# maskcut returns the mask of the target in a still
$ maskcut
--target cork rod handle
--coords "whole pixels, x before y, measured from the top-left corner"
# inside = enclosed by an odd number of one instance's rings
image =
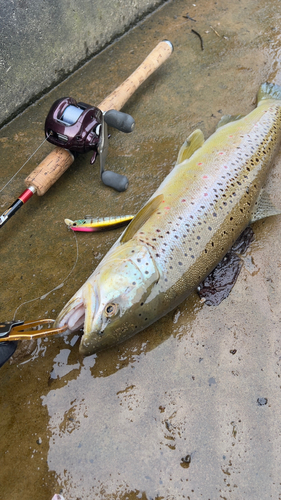
[[[151,52],[136,70],[116,89],[106,98],[102,101],[98,107],[100,109],[104,112],[114,109],[118,111],[120,110],[133,94],[148,77],[166,61],[173,51],[173,47],[171,42],[165,40],[159,43]]]
[[[105,112],[112,109],[119,111],[144,81],[157,69],[164,63],[171,54],[173,50],[172,43],[166,40],[159,43],[152,51],[135,71],[115,90],[96,107]],[[73,155],[67,150],[57,147],[41,162],[25,180],[26,187],[31,186],[35,188],[38,195],[43,196],[47,191],[69,167],[73,163],[74,159]]]

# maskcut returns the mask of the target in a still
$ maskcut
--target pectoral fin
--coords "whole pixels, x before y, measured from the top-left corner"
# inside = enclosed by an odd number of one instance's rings
[[[252,214],[250,222],[251,223],[262,219],[268,217],[281,214],[281,209],[277,207],[271,202],[269,194],[264,190],[262,190],[256,203],[255,209]]]
[[[120,243],[125,243],[131,239],[134,235],[145,223],[155,211],[164,198],[163,193],[150,200],[141,210],[140,210],[127,227],[120,239]]]
[[[200,129],[196,129],[186,140],[181,147],[178,156],[176,163],[176,164],[180,164],[181,163],[185,160],[190,158],[194,152],[202,146],[204,142],[204,136],[201,130]]]

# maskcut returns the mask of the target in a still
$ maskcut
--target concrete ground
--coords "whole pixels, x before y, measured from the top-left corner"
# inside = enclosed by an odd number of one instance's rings
[[[7,2],[0,0],[0,82],[1,86],[0,103],[0,127],[9,120],[65,78],[95,54],[99,52],[107,45],[132,27],[142,18],[161,4],[164,0],[120,0],[112,2],[111,0],[69,0],[65,1],[47,0],[20,0]]]
[[[255,238],[244,258],[244,265],[233,291],[218,307],[208,307],[194,294],[175,311],[123,344],[83,360],[78,355],[78,335],[41,340],[18,360],[1,368],[0,484],[2,498],[50,500],[55,493],[61,493],[66,500],[118,499],[265,500],[281,498],[281,384],[280,301],[281,295],[280,216],[254,223]],[[1,230],[1,319],[6,320],[15,316],[26,320],[55,316],[92,271],[120,234],[120,230],[97,234],[74,234],[65,227],[64,218],[76,219],[90,213],[95,216],[135,213],[155,190],[174,165],[180,145],[194,128],[200,127],[208,138],[223,114],[249,113],[255,106],[255,96],[260,84],[267,80],[281,84],[280,51],[280,13],[277,2],[248,0],[187,3],[182,0],[176,0],[166,5],[56,88],[1,131],[0,140],[2,167],[0,174],[0,190],[44,139],[43,124],[51,103],[60,96],[71,95],[85,102],[98,103],[129,75],[161,39],[171,39],[175,49],[171,57],[134,95],[123,109],[135,117],[136,128],[131,136],[112,131],[107,168],[128,175],[131,184],[125,193],[116,193],[99,182],[98,165],[90,166],[90,155],[81,156],[43,198],[33,197]],[[2,211],[24,190],[24,179],[53,147],[45,143],[0,195]],[[279,154],[266,187],[280,205],[281,158]],[[191,29],[201,34],[203,41],[202,51],[199,37]]]

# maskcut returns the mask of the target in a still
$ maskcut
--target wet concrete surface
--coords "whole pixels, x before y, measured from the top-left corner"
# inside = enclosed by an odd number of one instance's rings
[[[78,355],[78,335],[37,341],[32,352],[16,362],[1,368],[0,484],[1,498],[50,500],[54,493],[62,493],[66,500],[115,499],[260,499],[281,498],[281,410],[281,344],[280,340],[281,296],[280,238],[281,216],[254,223],[255,239],[243,257],[243,267],[232,293],[217,307],[208,307],[194,294],[177,309],[146,330],[121,345],[83,360]],[[278,3],[270,1],[209,2],[205,0],[195,3],[177,0],[163,7],[2,130],[0,138],[1,154],[0,190],[42,141],[44,120],[52,102],[61,96],[69,95],[96,105],[128,76],[161,39],[171,39],[175,48],[174,54],[136,93],[123,109],[137,120],[133,135],[112,132],[107,168],[128,175],[131,185],[126,193],[116,193],[100,183],[97,166],[89,166],[90,155],[80,157],[43,198],[34,196],[1,230],[1,318],[5,320],[14,317],[26,319],[55,317],[65,303],[85,280],[122,231],[74,236],[64,225],[64,218],[77,219],[87,214],[98,216],[133,213],[147,200],[174,165],[179,147],[192,130],[199,126],[208,138],[223,114],[247,113],[253,109],[259,84],[267,80],[281,83],[280,54],[280,12]],[[24,179],[53,147],[46,142],[0,195],[2,212],[22,191]],[[280,205],[281,160],[278,156],[266,188]],[[192,27],[202,35],[204,48],[202,52],[199,38],[191,31]],[[197,22],[182,17],[187,14]]]
[[[104,0],[69,0],[65,2],[28,0],[21,0],[8,2],[0,0],[0,22],[1,26],[0,39],[0,83],[1,87],[0,102],[0,122],[1,126],[25,108],[72,73],[85,62],[126,31],[138,21],[159,6],[162,0],[119,0],[115,2]]]

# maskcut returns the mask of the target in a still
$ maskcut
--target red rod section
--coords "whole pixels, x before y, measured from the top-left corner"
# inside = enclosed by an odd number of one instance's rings
[[[4,225],[15,213],[18,209],[30,199],[36,191],[35,188],[31,187],[27,189],[17,198],[17,199],[0,217],[0,227]]]

